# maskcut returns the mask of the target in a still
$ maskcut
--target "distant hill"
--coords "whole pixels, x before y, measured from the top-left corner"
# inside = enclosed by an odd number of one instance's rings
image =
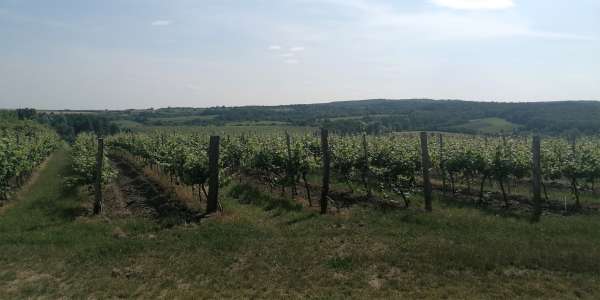
[[[268,106],[216,107],[208,108],[188,108],[182,107],[140,110],[110,111],[97,111],[113,120],[120,120],[121,125],[133,121],[141,125],[166,126],[223,125],[256,124],[314,126],[326,126],[341,133],[354,133],[366,131],[372,133],[421,130],[492,134],[503,133],[525,133],[536,132],[552,135],[570,133],[596,134],[600,132],[600,101],[568,101],[513,103],[499,102],[480,102],[452,100],[411,99],[403,100],[373,99],[369,100],[339,101],[327,103]]]
[[[430,130],[453,131],[472,133],[516,133],[536,131],[547,134],[559,134],[569,132],[579,132],[593,135],[600,131],[600,101],[569,101],[514,103],[492,102],[476,102],[456,100],[440,100],[420,99],[398,100],[374,99],[372,100],[345,101],[317,104],[270,106],[220,107],[203,109],[199,114],[211,117],[211,122],[270,121],[285,122],[291,124],[302,125],[327,126],[342,132],[357,132],[365,130],[372,133],[390,131],[413,130]],[[158,109],[155,114],[168,113],[168,109]]]

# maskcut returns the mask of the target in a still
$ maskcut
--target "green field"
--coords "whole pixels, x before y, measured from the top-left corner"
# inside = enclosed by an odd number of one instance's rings
[[[380,118],[393,116],[389,114],[373,114],[371,115],[367,115],[349,116],[337,117],[329,118],[328,120],[334,121],[353,120],[361,120],[366,118],[375,119]]]
[[[163,117],[151,118],[150,121],[159,121],[173,123],[182,123],[197,120],[210,120],[214,119],[217,115],[194,115],[190,116],[183,116]]]
[[[36,181],[17,199],[0,210],[0,298],[7,299],[32,298],[304,298],[338,299],[399,298],[598,298],[600,279],[600,220],[596,215],[563,217],[558,215],[546,215],[539,224],[532,224],[518,217],[508,217],[435,199],[433,213],[426,213],[417,208],[406,210],[379,210],[369,206],[357,205],[322,216],[312,210],[271,198],[245,186],[239,186],[221,196],[225,213],[203,220],[197,224],[163,227],[153,219],[137,217],[88,217],[89,199],[80,193],[63,188],[62,177],[70,173],[69,151],[61,150],[53,156]],[[254,204],[240,204],[237,198],[251,200]],[[415,205],[422,205],[417,197]]]
[[[513,130],[521,128],[522,126],[512,123],[500,118],[485,118],[483,119],[476,119],[472,120],[465,124],[452,127],[453,130],[464,131],[481,134],[496,134],[505,133],[509,134],[513,132]]]
[[[228,122],[227,121],[226,126],[284,126],[291,125],[287,122],[279,121],[272,121],[266,120],[264,121],[248,121],[232,122]]]

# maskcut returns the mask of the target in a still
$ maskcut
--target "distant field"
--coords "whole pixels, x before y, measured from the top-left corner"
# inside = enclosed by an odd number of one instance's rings
[[[278,121],[271,121],[265,120],[267,121],[250,121],[232,122],[228,122],[227,125],[230,126],[260,126],[279,125],[289,125],[289,123],[288,122]]]
[[[183,116],[165,117],[151,118],[148,120],[153,121],[160,121],[165,122],[182,123],[197,120],[211,120],[217,117],[216,115],[193,115],[191,116]]]
[[[510,133],[515,129],[521,128],[522,126],[509,122],[501,118],[485,118],[481,119],[476,119],[472,120],[465,124],[452,127],[452,129],[463,131],[462,130],[472,131],[476,133],[487,134]]]
[[[314,127],[275,125],[266,125],[244,126],[227,125],[225,126],[191,126],[187,127],[183,126],[178,128],[176,127],[172,127],[173,129],[185,131],[189,132],[190,131],[205,133],[228,135],[253,134],[259,135],[264,134],[283,134],[288,131],[291,134],[311,134],[318,130],[318,128]]]
[[[332,121],[351,120],[360,120],[364,118],[381,118],[391,116],[390,114],[376,114],[370,115],[366,114],[364,115],[353,116],[349,116],[339,117],[330,118],[328,119]]]

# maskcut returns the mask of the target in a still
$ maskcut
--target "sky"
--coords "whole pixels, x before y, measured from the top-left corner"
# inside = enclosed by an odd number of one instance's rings
[[[34,107],[40,109],[114,109],[185,106],[191,107],[294,104],[377,98],[395,99],[418,98],[504,101],[600,100],[600,0],[216,0],[212,1],[194,0],[0,0],[0,108]]]

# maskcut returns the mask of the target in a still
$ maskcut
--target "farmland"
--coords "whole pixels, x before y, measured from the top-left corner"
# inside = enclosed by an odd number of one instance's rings
[[[24,149],[42,149],[34,163],[24,168],[18,185],[15,171],[7,177],[0,215],[0,289],[2,298],[115,298],[174,298],[381,298],[400,297],[455,298],[524,297],[597,298],[599,245],[600,201],[596,185],[600,175],[600,140],[593,135],[561,136],[541,135],[540,168],[535,166],[533,134],[474,135],[439,131],[422,133],[410,131],[373,134],[350,134],[324,128],[268,123],[194,126],[188,125],[147,125],[123,126],[120,133],[104,134],[82,131],[66,144],[48,126],[15,119],[7,122],[4,138]],[[10,131],[26,129],[30,138],[16,140]],[[534,181],[536,169],[541,180],[536,199]],[[211,143],[218,135],[217,161]],[[129,125],[136,121],[121,119],[111,121]],[[26,148],[27,143],[48,146]],[[430,197],[425,190],[428,184],[433,189]],[[98,190],[102,201],[98,209]]]

